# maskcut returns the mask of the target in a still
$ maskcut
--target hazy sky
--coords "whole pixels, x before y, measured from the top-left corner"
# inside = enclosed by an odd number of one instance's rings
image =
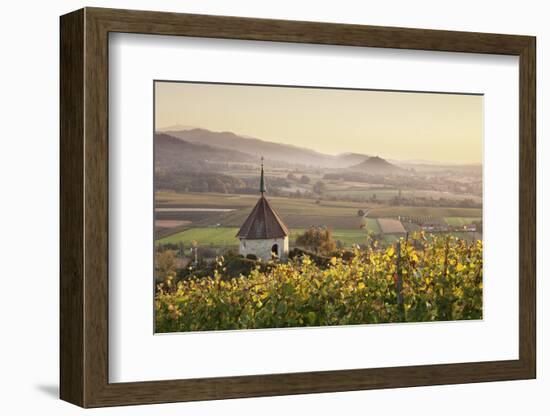
[[[391,159],[409,160],[414,159],[461,163],[482,163],[483,111],[483,96],[442,94],[300,88],[161,82],[155,82],[156,106],[155,122],[158,129],[174,125],[205,128],[214,131],[228,131],[269,141],[292,144],[330,154],[349,152],[365,153]]]

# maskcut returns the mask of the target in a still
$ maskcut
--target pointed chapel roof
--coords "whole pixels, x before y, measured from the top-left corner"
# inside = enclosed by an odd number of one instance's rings
[[[236,236],[239,238],[250,239],[266,239],[281,238],[289,235],[289,231],[284,223],[265,197],[266,189],[264,177],[263,160],[262,155],[261,162],[260,192],[261,196],[257,203],[250,214],[241,227]]]
[[[241,227],[237,235],[238,238],[251,239],[265,239],[280,238],[288,236],[289,232],[286,226],[279,216],[271,206],[267,199],[263,196],[263,192],[262,195],[250,214]]]

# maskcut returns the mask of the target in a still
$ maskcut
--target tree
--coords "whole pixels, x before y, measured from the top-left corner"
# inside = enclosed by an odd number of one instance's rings
[[[335,250],[336,244],[332,237],[332,232],[330,228],[324,227],[309,227],[305,232],[296,238],[296,245],[301,246],[316,253],[327,253]]]
[[[287,179],[291,181],[296,181],[297,179],[296,175],[293,175],[295,174],[291,172],[287,174]]]
[[[156,281],[159,282],[167,281],[173,278],[176,274],[176,251],[172,250],[164,250],[162,251],[157,251],[155,254],[155,273]]]
[[[313,192],[319,195],[323,195],[322,194],[326,189],[326,185],[321,181],[317,181],[313,186]]]
[[[360,217],[364,217],[365,213],[363,209],[359,209],[357,212],[357,216]]]
[[[300,179],[300,183],[305,184],[309,184],[311,180],[310,179],[307,175],[302,175]]]
[[[185,247],[183,242],[181,240],[178,244],[177,255],[178,257],[183,258],[185,254]]]

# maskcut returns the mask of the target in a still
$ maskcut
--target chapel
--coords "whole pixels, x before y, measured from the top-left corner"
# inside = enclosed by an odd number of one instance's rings
[[[266,188],[264,174],[263,157],[262,159],[260,181],[260,198],[239,230],[236,236],[239,240],[239,253],[245,257],[250,254],[254,255],[259,259],[266,261],[276,258],[286,260],[288,256],[289,244],[289,233],[288,229],[281,218],[273,208],[265,196],[266,192]]]

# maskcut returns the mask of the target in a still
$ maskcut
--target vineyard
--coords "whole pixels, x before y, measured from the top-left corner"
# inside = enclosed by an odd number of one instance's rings
[[[386,248],[378,248],[374,242],[366,249],[332,253],[325,265],[308,256],[295,258],[286,263],[273,263],[253,269],[249,275],[229,279],[224,276],[225,260],[218,258],[216,268],[210,277],[191,278],[174,283],[174,276],[169,273],[158,287],[155,299],[156,332],[171,332],[338,325],[482,319],[483,271],[483,249],[481,241],[469,242],[449,235],[427,236],[422,233],[417,233]]]

